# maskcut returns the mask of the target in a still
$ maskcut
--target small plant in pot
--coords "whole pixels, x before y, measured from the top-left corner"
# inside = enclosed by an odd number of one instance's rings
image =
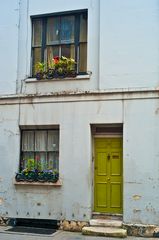
[[[39,62],[35,65],[35,69],[36,75],[35,75],[38,80],[40,80],[44,78],[45,78],[46,74],[46,64],[44,63]]]

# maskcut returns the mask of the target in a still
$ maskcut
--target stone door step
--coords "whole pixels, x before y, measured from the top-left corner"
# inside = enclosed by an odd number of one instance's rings
[[[122,222],[123,218],[122,214],[114,214],[100,213],[93,212],[92,215],[92,219],[105,219],[109,220],[107,219],[112,220],[121,220]]]
[[[125,238],[127,237],[127,231],[125,229],[106,227],[83,227],[82,229],[82,233],[83,235],[100,236],[110,237]]]
[[[107,227],[112,227],[121,228],[122,226],[122,221],[118,220],[101,219],[92,219],[90,221],[89,220],[90,226],[94,226]]]

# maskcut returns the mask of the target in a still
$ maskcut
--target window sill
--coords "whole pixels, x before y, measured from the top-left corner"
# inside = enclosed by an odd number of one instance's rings
[[[27,83],[31,83],[38,82],[36,83],[49,82],[58,82],[56,81],[60,82],[69,81],[84,80],[88,80],[90,79],[90,75],[92,74],[88,74],[84,75],[79,75],[75,77],[58,78],[48,79],[44,79],[38,80],[35,78],[28,78],[24,81]]]
[[[22,185],[21,186],[27,185],[25,186],[29,185],[27,186],[49,186],[58,187],[62,186],[62,182],[63,181],[59,180],[55,183],[47,182],[25,182],[27,181],[22,182],[18,182],[14,180],[14,185],[18,186]]]

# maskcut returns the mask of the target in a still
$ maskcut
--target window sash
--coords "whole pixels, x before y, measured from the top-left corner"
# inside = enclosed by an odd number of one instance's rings
[[[48,170],[58,170],[59,162],[59,130],[23,130],[22,132],[22,136],[21,145],[22,145],[21,149],[20,170],[27,168],[31,169],[29,170],[38,169],[39,171]]]

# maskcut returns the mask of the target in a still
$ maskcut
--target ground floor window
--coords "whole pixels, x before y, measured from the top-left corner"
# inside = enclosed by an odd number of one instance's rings
[[[36,169],[40,171],[49,170],[58,170],[59,162],[59,130],[23,130],[22,133],[22,147],[21,156],[20,169],[22,170],[26,168],[30,169],[31,170]]]
[[[41,130],[37,129],[39,130],[22,130],[21,133],[21,146],[20,169],[20,174],[22,174],[23,175],[18,175],[18,180],[30,180],[42,180],[40,181],[46,180],[46,182],[49,178],[51,181],[56,172],[56,179],[57,181],[57,176],[59,169],[59,129]]]

